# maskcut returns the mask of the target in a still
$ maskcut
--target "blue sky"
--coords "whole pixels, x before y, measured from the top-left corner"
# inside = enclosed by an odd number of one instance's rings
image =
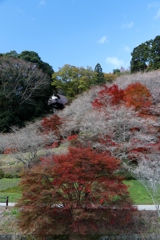
[[[135,47],[148,40],[153,39],[160,34],[160,1],[144,0],[0,0],[0,53],[5,53],[14,50],[19,53],[25,50],[33,51],[37,52],[43,61],[48,63],[53,67],[54,71],[58,71],[58,68],[68,64],[80,67],[85,67],[89,66],[93,68],[99,62],[104,72],[108,73],[122,66],[126,69],[130,66],[131,53]]]

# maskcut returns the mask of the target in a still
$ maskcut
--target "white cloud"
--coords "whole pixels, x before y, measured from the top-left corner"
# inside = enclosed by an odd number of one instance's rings
[[[135,22],[129,22],[131,23],[126,23],[122,25],[121,26],[122,29],[129,29],[133,27],[134,23]]]
[[[154,19],[156,19],[160,18],[160,8],[159,8],[155,16],[154,15]]]
[[[46,4],[46,0],[40,0],[39,4],[41,5],[45,5]]]
[[[100,44],[105,44],[103,43],[108,42],[108,40],[107,36],[104,36],[98,40],[99,45]]]
[[[107,57],[105,61],[106,61],[107,64],[109,64],[113,65],[113,68],[120,68],[120,67],[125,65],[124,61],[120,59],[117,59],[119,58],[112,56],[114,57]]]

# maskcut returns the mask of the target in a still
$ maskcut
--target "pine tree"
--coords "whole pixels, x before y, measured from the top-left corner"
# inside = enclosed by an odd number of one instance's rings
[[[105,80],[101,65],[98,63],[97,64],[94,69],[95,74],[94,77],[94,85],[101,85],[105,84]]]

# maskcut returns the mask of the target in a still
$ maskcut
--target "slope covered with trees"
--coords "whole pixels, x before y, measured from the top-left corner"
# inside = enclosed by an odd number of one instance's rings
[[[151,196],[157,210],[158,217],[160,216],[159,205],[160,193],[159,189],[160,183],[159,177],[160,167],[160,96],[159,92],[160,84],[159,80],[160,72],[157,70],[153,72],[124,75],[117,77],[113,84],[106,80],[106,74],[103,74],[101,66],[97,64],[94,70],[90,69],[78,68],[74,66],[66,65],[57,72],[52,74],[52,85],[56,90],[65,93],[71,102],[61,111],[56,114],[43,118],[37,129],[28,135],[29,128],[20,131],[14,130],[18,141],[13,141],[14,134],[10,133],[7,138],[2,137],[1,152],[5,151],[7,147],[11,147],[11,153],[18,156],[27,167],[22,174],[21,186],[23,191],[22,197],[19,201],[17,206],[20,210],[19,219],[19,226],[26,233],[31,233],[43,240],[46,236],[67,234],[70,239],[75,239],[79,235],[90,235],[99,231],[105,233],[110,225],[115,225],[119,224],[123,227],[132,223],[132,218],[136,209],[132,207],[127,188],[123,182],[126,173],[140,181],[145,187]],[[143,71],[147,69],[157,69],[159,60],[150,53],[158,53],[159,39],[157,36],[154,40],[141,45],[134,50],[131,72]],[[31,84],[25,88],[25,84],[30,76],[23,68],[22,78],[12,86],[14,90],[13,95],[21,103],[33,105],[34,96],[37,102],[39,93],[35,92],[38,80],[31,76]],[[5,60],[15,61],[13,65],[18,71],[18,75],[15,69],[9,77],[15,72],[18,80],[20,66],[28,64],[29,73],[41,72],[45,79],[51,80],[51,75],[45,73],[41,70],[38,56],[33,53],[28,58],[26,50],[21,57],[26,60],[15,57],[1,57],[6,64],[2,65],[3,71],[9,64]],[[44,149],[56,147],[62,144],[68,145],[68,152],[58,155],[48,154],[34,162],[36,154],[41,145]],[[5,86],[8,79],[3,82],[3,77],[1,81],[5,97],[9,96]],[[8,98],[4,98],[5,102],[1,101],[2,106],[7,106],[10,111],[12,102],[8,105]],[[31,157],[23,161],[23,155],[26,150]],[[42,85],[42,97],[45,85]],[[25,135],[21,145],[22,134]],[[5,76],[11,71],[7,69]],[[31,97],[28,102],[27,96]]]
[[[159,145],[160,137],[159,132],[160,108],[159,104],[160,96],[158,90],[160,86],[159,79],[160,73],[158,70],[150,73],[139,73],[132,75],[125,75],[117,78],[113,85],[102,87],[96,87],[85,93],[73,101],[71,105],[66,107],[63,112],[62,112],[57,115],[63,119],[60,129],[61,136],[67,139],[69,135],[77,135],[71,143],[75,145],[82,144],[83,146],[90,145],[95,149],[108,151],[115,157],[116,157],[122,161],[124,168],[130,171],[133,170],[133,175],[135,174],[133,162],[138,167],[147,166],[147,160],[149,169],[151,161],[155,167],[152,166],[152,173],[149,178],[147,170],[144,169],[143,175],[145,180],[145,184],[157,182],[158,172],[156,165],[158,168],[159,150]],[[156,186],[155,195],[159,194]],[[138,178],[141,176],[139,172]],[[150,192],[152,193],[153,187]],[[152,187],[156,185],[153,184]]]
[[[127,190],[123,184],[121,175],[126,171],[143,183],[151,195],[154,203],[157,207],[157,212],[159,216],[159,176],[159,143],[160,139],[159,130],[160,127],[159,122],[160,112],[158,107],[157,90],[159,76],[159,72],[154,72],[148,76],[144,74],[121,76],[112,84],[104,86],[96,86],[80,95],[69,105],[63,110],[55,115],[43,119],[42,124],[43,129],[42,133],[53,133],[56,137],[53,148],[65,142],[73,147],[68,148],[68,153],[57,156],[53,155],[47,156],[41,159],[40,163],[22,175],[22,181],[23,195],[18,206],[22,209],[20,213],[20,227],[24,230],[28,228],[30,232],[41,236],[66,233],[73,236],[76,234],[89,234],[101,228],[104,232],[110,224],[115,224],[120,221],[121,209],[132,209],[128,196]],[[126,224],[132,220],[132,210],[129,217],[127,211],[123,211],[123,223]],[[112,212],[113,206],[120,210],[116,214]],[[103,215],[100,209],[103,208]],[[153,88],[148,88],[151,84]]]

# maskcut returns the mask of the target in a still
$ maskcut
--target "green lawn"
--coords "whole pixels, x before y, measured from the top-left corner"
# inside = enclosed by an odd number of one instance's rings
[[[16,202],[21,196],[21,190],[19,186],[18,185],[18,184],[20,180],[20,178],[11,179],[7,178],[2,178],[4,179],[0,179],[0,198],[3,197],[9,196],[9,202]]]
[[[138,204],[141,205],[145,205],[149,204],[147,205],[153,204],[152,200],[150,196],[143,185],[139,182],[136,180],[132,180],[128,181],[125,181],[125,184],[128,185],[129,185],[129,190],[130,196],[134,203],[138,205]]]
[[[18,184],[20,180],[19,178],[14,179],[10,179],[4,178],[5,179],[0,179],[0,197],[4,197],[9,196],[9,201],[12,202],[16,202],[21,196],[21,190]],[[129,181],[125,181],[125,184],[130,186],[129,189],[130,196],[134,203],[137,204],[153,204],[151,199],[149,195],[146,191],[142,184],[135,180],[131,180]]]
[[[14,179],[6,178],[2,178],[4,179],[0,179],[0,192],[7,189],[12,188],[17,186],[20,181],[20,178],[12,178]]]

